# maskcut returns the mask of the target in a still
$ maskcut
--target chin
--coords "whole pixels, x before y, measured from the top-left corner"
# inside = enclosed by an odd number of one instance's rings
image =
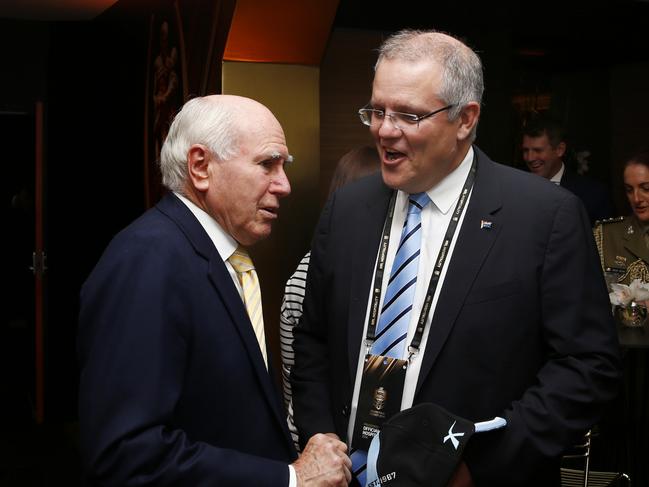
[[[636,218],[642,223],[645,224],[649,223],[649,212],[645,212],[641,214],[635,214]]]
[[[271,229],[272,229],[270,224],[267,225],[261,226],[255,229],[250,233],[249,238],[251,242],[250,246],[251,245],[256,243],[269,237],[271,233]]]
[[[394,172],[384,170],[382,173],[383,180],[385,184],[389,187],[393,189],[400,190],[408,192],[408,188],[413,182],[408,180],[399,174]]]

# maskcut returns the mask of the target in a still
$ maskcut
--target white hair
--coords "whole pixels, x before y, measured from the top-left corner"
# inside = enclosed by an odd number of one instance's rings
[[[375,68],[384,60],[396,59],[411,62],[426,60],[434,61],[442,67],[442,77],[440,90],[436,95],[448,104],[455,104],[447,113],[449,120],[455,120],[461,113],[464,106],[470,102],[481,103],[484,87],[482,64],[477,54],[462,42],[449,35],[433,30],[413,30],[407,29],[398,32],[386,39],[379,49],[379,55]],[[471,140],[475,140],[477,125],[472,129]]]
[[[161,150],[160,159],[160,166],[163,185],[173,191],[183,194],[188,175],[187,166],[187,157],[190,147],[195,144],[204,144],[218,160],[229,160],[238,155],[238,140],[240,133],[235,123],[235,114],[232,104],[220,102],[218,98],[197,97],[187,102],[174,118]]]

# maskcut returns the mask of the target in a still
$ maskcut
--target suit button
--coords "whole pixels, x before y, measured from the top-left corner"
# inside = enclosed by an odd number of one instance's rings
[[[348,405],[345,405],[342,409],[342,415],[346,417],[347,416],[349,415],[349,409],[350,409]]]

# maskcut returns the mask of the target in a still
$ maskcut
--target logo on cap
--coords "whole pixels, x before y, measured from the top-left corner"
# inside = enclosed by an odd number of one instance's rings
[[[448,435],[444,437],[443,442],[444,443],[445,443],[450,439],[455,449],[456,450],[457,450],[459,445],[459,440],[458,442],[457,437],[465,436],[464,435],[464,433],[453,433],[453,428],[455,425],[457,421],[454,421],[448,431]]]

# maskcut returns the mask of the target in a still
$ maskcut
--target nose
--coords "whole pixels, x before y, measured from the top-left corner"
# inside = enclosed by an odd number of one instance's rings
[[[392,138],[399,137],[402,133],[401,129],[396,126],[391,116],[386,114],[381,122],[377,122],[377,127],[376,132],[379,138]]]
[[[271,179],[270,190],[271,193],[280,197],[285,197],[289,195],[291,191],[290,183],[283,166],[281,166],[273,176]]]
[[[638,204],[641,200],[640,193],[639,189],[634,189],[632,193],[632,201],[634,204]]]
[[[529,162],[533,159],[532,158],[530,154],[530,151],[524,150],[523,150],[522,154],[524,162]]]

